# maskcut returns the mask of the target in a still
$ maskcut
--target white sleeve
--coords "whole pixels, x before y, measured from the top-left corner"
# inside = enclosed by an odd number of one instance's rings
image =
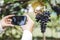
[[[4,30],[1,25],[0,23],[0,32],[1,34]]]
[[[32,40],[32,33],[30,31],[26,30],[23,31],[22,39],[20,40]]]

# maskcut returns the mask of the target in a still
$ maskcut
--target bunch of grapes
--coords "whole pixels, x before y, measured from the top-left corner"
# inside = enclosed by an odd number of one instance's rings
[[[47,23],[46,25],[46,23],[51,20],[49,19],[50,15],[49,11],[45,11],[41,14],[37,14],[36,16],[37,22],[40,21],[41,25],[40,23],[41,27],[41,32],[44,33],[46,28]]]
[[[60,3],[59,3],[55,0],[55,3],[51,3],[51,1],[52,0],[48,1],[53,11],[55,11],[57,15],[57,18],[59,18],[60,12]]]

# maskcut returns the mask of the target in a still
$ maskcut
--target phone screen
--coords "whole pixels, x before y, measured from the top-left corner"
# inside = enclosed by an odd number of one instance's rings
[[[21,25],[19,26],[24,25],[26,24],[27,17],[25,16],[13,16],[12,19],[12,24],[17,25]]]

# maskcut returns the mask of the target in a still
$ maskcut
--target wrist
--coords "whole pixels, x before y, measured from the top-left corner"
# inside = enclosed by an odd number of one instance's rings
[[[4,25],[3,27],[4,23],[3,25],[1,20],[0,22],[0,28],[1,26],[3,30],[4,29]]]
[[[0,33],[4,32],[5,28],[4,30],[1,24],[1,21],[0,23]]]
[[[1,21],[0,24],[0,31],[4,30],[3,29],[2,24],[1,26]]]
[[[0,32],[1,34],[4,30],[0,24]]]
[[[29,33],[32,34],[32,32],[28,30],[24,30],[23,32],[25,33]]]

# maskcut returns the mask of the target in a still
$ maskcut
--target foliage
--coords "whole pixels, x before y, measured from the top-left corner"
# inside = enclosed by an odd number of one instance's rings
[[[18,26],[16,26],[12,28],[7,28],[7,30],[4,33],[0,34],[0,40],[5,40],[6,39],[6,40],[9,40],[10,39],[10,40],[20,40],[22,34],[22,30],[21,27]],[[48,2],[48,0],[43,0],[44,3],[46,3],[47,6],[48,8],[47,8],[51,12],[51,17],[50,18],[51,19],[51,22],[49,22],[47,23],[47,27],[52,28],[52,27],[54,28],[60,26],[60,18],[58,20],[56,15],[56,13],[51,10],[50,10],[51,9],[49,4],[45,2]],[[31,13],[29,13],[30,17],[33,19],[34,22],[35,22],[35,27],[37,28],[37,27],[40,27],[40,24],[35,21],[36,20],[35,17],[33,13],[31,14]],[[5,4],[9,2],[13,3],[14,1],[16,1],[16,0],[4,0],[5,1]],[[21,13],[21,14],[24,14],[24,12],[21,12],[21,10],[17,11],[18,15]],[[21,4],[18,5],[20,8],[23,8]],[[14,3],[13,6],[11,8],[13,10],[14,7]],[[30,1],[33,3],[33,0]],[[34,1],[37,1],[37,0],[34,0]],[[41,1],[41,0],[38,0],[38,1]],[[5,12],[2,15],[4,15]],[[38,4],[39,5],[39,3]],[[58,0],[59,1],[59,0]],[[35,3],[36,4],[36,3]],[[34,5],[34,4],[33,4]],[[1,15],[0,15],[1,16]]]
[[[17,39],[20,40],[20,39],[22,36],[22,31],[21,27],[17,26],[13,27],[10,27],[5,30],[5,32],[0,35],[0,39],[1,38],[0,40],[17,40]]]
[[[59,18],[58,20],[57,16],[55,12],[52,12],[50,19],[51,19],[51,22],[48,22],[47,25],[48,27],[53,28],[51,27],[55,28],[59,26],[60,26],[59,22]]]
[[[4,3],[12,2],[12,3],[17,0],[4,0]]]
[[[24,13],[25,12],[20,10],[24,7],[26,6],[19,3],[18,2],[14,3],[15,0],[4,0],[5,2],[4,6],[3,4],[1,15],[2,14],[0,17],[2,17],[2,18],[7,15],[12,14],[19,15],[23,15]],[[22,28],[20,26],[16,26],[14,27],[10,27],[5,30],[3,34],[2,32],[0,35],[0,40],[20,40],[22,36]],[[15,12],[17,13],[14,13]]]

